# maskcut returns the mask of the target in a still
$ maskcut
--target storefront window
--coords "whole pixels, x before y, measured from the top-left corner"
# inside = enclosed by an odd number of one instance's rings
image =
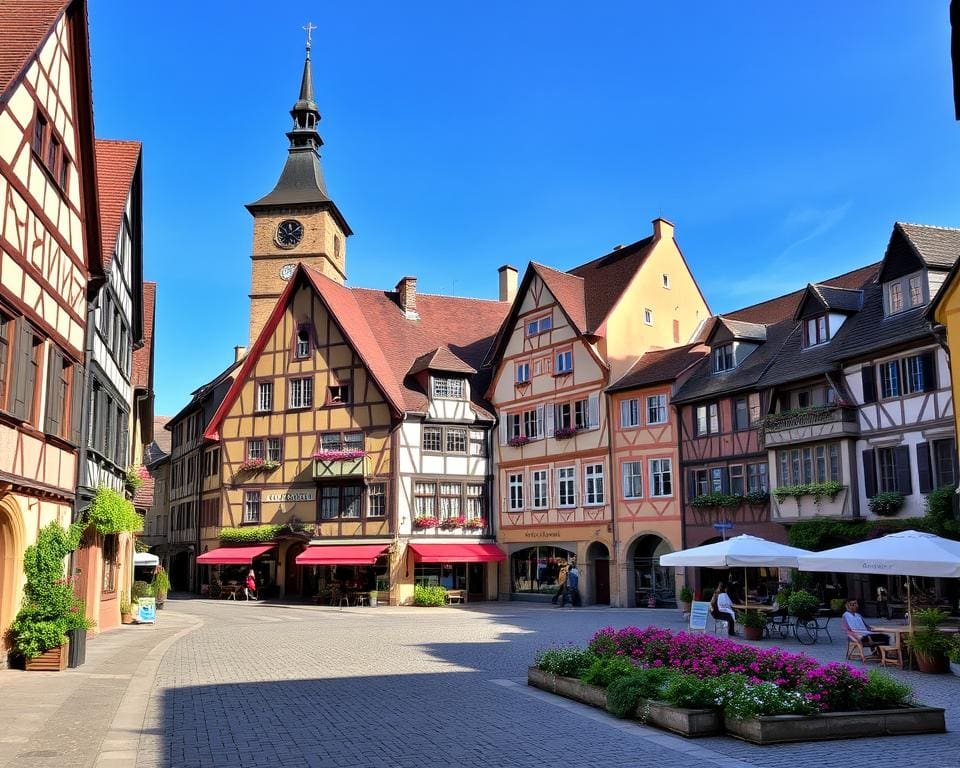
[[[538,546],[524,549],[511,554],[512,591],[516,593],[540,593],[551,594],[556,591],[558,577],[561,564],[575,558],[575,552],[560,547],[548,546]]]

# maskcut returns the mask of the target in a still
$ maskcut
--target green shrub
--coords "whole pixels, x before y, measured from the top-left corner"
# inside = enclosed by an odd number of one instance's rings
[[[425,607],[437,607],[445,605],[447,592],[445,588],[441,586],[429,586],[417,584],[414,589],[414,605]]]
[[[953,502],[956,489],[955,484],[938,488],[926,495],[926,512],[927,530],[942,536],[955,536],[960,529],[953,513]]]
[[[765,613],[757,610],[743,610],[736,613],[737,617],[742,626],[749,628],[757,628],[761,629],[765,627],[767,623],[767,617]]]
[[[715,708],[717,695],[717,683],[720,678],[699,678],[693,675],[683,674],[678,674],[667,683],[663,690],[663,699],[675,707],[692,709]]]
[[[591,650],[572,646],[554,647],[538,651],[535,657],[534,665],[542,671],[564,677],[581,678],[592,666],[597,657]]]
[[[845,604],[845,598],[834,598],[830,600],[830,607],[832,612],[839,614],[844,612]]]
[[[802,589],[798,589],[790,595],[788,606],[789,613],[800,618],[809,618],[815,614],[819,608],[819,599],[814,595]]]
[[[827,482],[807,483],[780,487],[773,489],[772,493],[776,497],[777,501],[782,503],[787,497],[794,497],[798,499],[804,496],[812,495],[816,504],[819,505],[823,497],[828,497],[831,501],[842,491],[845,486],[837,481],[825,481]]]
[[[901,707],[910,705],[913,700],[913,695],[910,687],[886,674],[877,670],[869,670],[868,675],[868,680],[857,702],[860,708],[868,710],[883,709]]]
[[[960,664],[960,635],[954,635],[952,639],[951,647],[948,653],[950,662],[956,664]]]
[[[100,486],[96,491],[92,502],[87,511],[87,517],[99,533],[104,535],[125,532],[137,532],[143,530],[143,518],[135,510],[132,503],[124,496],[111,488]]]
[[[868,500],[868,505],[872,513],[879,516],[894,516],[899,512],[904,503],[904,497],[901,493],[894,491],[879,492]]]
[[[64,558],[78,546],[85,526],[76,523],[65,531],[57,522],[52,522],[40,531],[36,543],[28,547],[24,554],[24,570],[26,577],[23,604],[11,626],[11,632],[15,649],[26,658],[34,658],[45,651],[64,644],[69,630],[90,628],[92,624],[85,616],[83,603],[76,598],[69,580],[64,578]]]
[[[613,680],[633,674],[637,669],[633,663],[624,657],[614,656],[613,657],[597,658],[590,667],[581,677],[582,682],[607,688]]]
[[[683,586],[680,591],[679,598],[681,603],[693,603],[694,594],[692,590],[687,586]]]
[[[930,658],[949,654],[953,648],[953,643],[950,636],[931,627],[922,627],[906,638],[906,642],[909,647],[916,655]]]
[[[920,626],[932,629],[945,621],[950,617],[950,613],[934,608],[924,608],[915,611],[914,616],[915,623]]]
[[[694,498],[690,501],[690,505],[696,508],[731,508],[739,505],[744,499],[740,496],[718,492],[712,492],[710,493],[701,495]]]
[[[817,704],[809,700],[803,692],[782,688],[771,682],[764,682],[753,685],[737,683],[728,685],[718,698],[722,703],[724,716],[731,719],[747,719],[756,717],[793,714],[798,715],[813,715],[819,710]]]
[[[131,602],[135,605],[140,597],[155,597],[152,585],[146,582],[137,580],[133,583],[131,591]]]
[[[157,568],[156,574],[152,583],[153,592],[158,597],[165,597],[170,588],[170,583],[169,576],[162,566]]]
[[[272,540],[283,528],[283,525],[270,524],[257,526],[246,526],[239,528],[223,528],[220,532],[220,542],[229,544],[236,543],[258,543]]]

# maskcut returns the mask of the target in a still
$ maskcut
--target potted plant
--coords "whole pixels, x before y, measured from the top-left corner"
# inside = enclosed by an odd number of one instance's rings
[[[162,566],[158,566],[151,586],[153,590],[156,600],[157,609],[162,609],[168,592],[170,587],[170,582],[168,574]]]
[[[690,613],[694,595],[692,590],[686,585],[681,588],[679,595],[679,600],[681,605],[681,609],[684,614],[688,614]]]
[[[133,624],[132,605],[125,595],[121,598],[120,605],[121,622],[126,625]]]
[[[767,621],[766,617],[761,611],[753,610],[744,610],[739,613],[738,618],[739,623],[743,626],[745,639],[750,640],[762,640]]]
[[[921,627],[908,637],[907,643],[917,660],[918,669],[922,672],[937,674],[949,672],[949,656],[954,646],[953,640],[946,634],[938,630],[937,626],[950,616],[949,614],[934,608],[926,608],[914,612],[913,621]]]
[[[814,595],[801,588],[792,592],[789,597],[788,608],[790,614],[795,616],[801,620],[809,620],[814,616],[819,608],[819,599]]]
[[[377,607],[378,603],[378,599],[379,593],[377,590],[370,591],[368,596],[369,598],[369,603],[370,607]]]
[[[83,524],[75,524],[65,531],[57,522],[52,522],[40,531],[36,543],[28,547],[24,554],[24,568],[26,579],[23,604],[11,627],[11,634],[15,650],[25,658],[27,670],[62,670],[66,668],[69,656],[68,632],[89,629],[93,624],[85,616],[84,604],[75,597],[72,584],[64,576],[64,558],[77,547],[84,528]]]

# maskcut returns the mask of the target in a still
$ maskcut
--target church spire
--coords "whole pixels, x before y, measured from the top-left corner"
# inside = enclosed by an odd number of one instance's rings
[[[312,145],[316,150],[324,143],[316,130],[320,119],[318,107],[314,100],[313,89],[311,53],[312,44],[311,33],[316,28],[311,22],[302,28],[307,32],[305,59],[299,97],[290,113],[294,121],[293,129],[288,135],[291,142],[291,148],[299,146]]]

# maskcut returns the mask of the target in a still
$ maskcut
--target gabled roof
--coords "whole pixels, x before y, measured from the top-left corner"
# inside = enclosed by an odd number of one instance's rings
[[[612,393],[667,382],[671,382],[709,353],[709,348],[701,344],[694,343],[674,348],[649,351],[642,355],[632,367],[618,380],[605,390]]]
[[[949,270],[960,256],[960,229],[936,226],[897,222],[895,226],[903,231],[926,266],[932,269]]]
[[[711,342],[720,329],[725,329],[729,333],[729,337],[735,340],[755,342],[764,342],[767,338],[767,329],[765,325],[733,319],[728,316],[718,315],[713,329],[710,335]]]
[[[152,391],[153,378],[154,344],[153,334],[155,315],[156,282],[143,282],[143,345],[132,352],[132,383],[134,388]]]
[[[445,344],[422,355],[416,359],[408,372],[409,375],[415,375],[424,371],[431,371],[471,374],[477,373],[476,369],[466,363],[452,352]]]
[[[577,333],[582,335],[588,332],[588,325],[587,312],[585,305],[585,281],[580,277],[559,271],[547,266],[532,261],[529,266],[542,280],[570,321]]]
[[[96,166],[100,213],[100,222],[103,269],[108,269],[114,256],[125,208],[141,153],[141,144],[137,141],[128,141],[96,139]]]
[[[569,273],[583,279],[581,302],[584,295],[590,298],[586,304],[586,320],[583,332],[594,334],[601,327],[651,251],[655,241],[655,236],[650,236],[632,244],[618,248],[601,257],[569,270]]]
[[[146,447],[144,459],[144,464],[149,464],[170,453],[172,442],[172,433],[164,428],[171,419],[169,416],[155,416],[153,420],[153,441]]]
[[[0,102],[4,101],[4,97],[11,86],[17,83],[25,72],[29,62],[51,31],[54,25],[72,0],[0,0],[0,77]]]

